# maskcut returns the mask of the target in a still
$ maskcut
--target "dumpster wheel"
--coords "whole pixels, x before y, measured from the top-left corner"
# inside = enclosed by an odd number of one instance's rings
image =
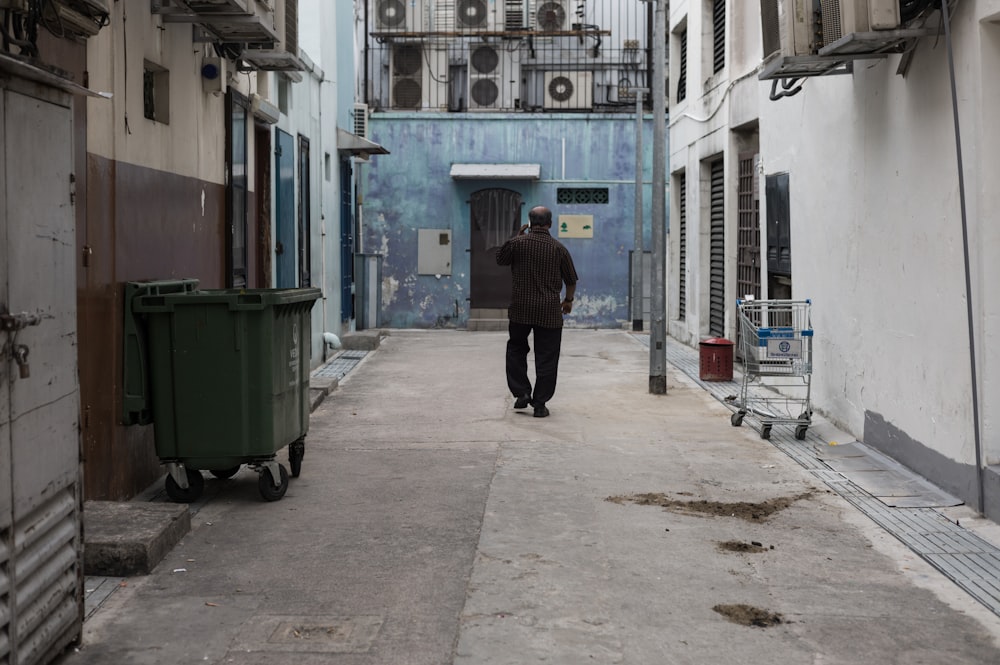
[[[173,477],[172,475],[168,473],[165,480],[165,489],[169,497],[174,501],[180,503],[191,503],[197,500],[201,496],[204,486],[204,478],[201,472],[193,469],[186,468],[184,469],[187,480],[188,488],[182,488]]]
[[[301,467],[305,449],[304,438],[295,441],[289,444],[288,453],[289,462],[291,473],[291,477],[298,478],[301,471]]]
[[[289,485],[289,478],[288,473],[284,465],[277,464],[280,476],[280,484],[276,487],[273,481],[272,470],[266,464],[259,467],[258,487],[262,497],[268,501],[276,501],[281,499],[285,494]]]

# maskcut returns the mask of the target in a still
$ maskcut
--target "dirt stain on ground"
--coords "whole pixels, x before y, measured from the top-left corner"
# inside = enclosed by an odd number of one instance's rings
[[[726,551],[744,553],[761,553],[767,551],[766,547],[753,543],[749,543],[738,541],[727,541],[718,543],[718,549]]]
[[[736,517],[749,521],[764,521],[776,513],[787,508],[794,503],[811,496],[811,491],[794,496],[777,498],[755,503],[749,502],[737,502],[731,503],[700,500],[685,501],[672,498],[663,493],[645,493],[613,496],[607,497],[607,501],[619,504],[631,503],[639,505],[658,506],[671,511],[686,514],[695,514]]]
[[[711,609],[733,622],[741,625],[755,627],[768,627],[783,623],[782,615],[744,604],[729,605],[725,604],[718,604]]]

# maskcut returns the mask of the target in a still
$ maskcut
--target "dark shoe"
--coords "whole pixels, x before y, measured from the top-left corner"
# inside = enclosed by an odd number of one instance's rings
[[[534,406],[534,417],[541,418],[549,416],[550,412],[544,404],[538,404]]]
[[[526,395],[519,397],[515,400],[514,407],[516,409],[521,409],[525,408],[530,404],[532,400],[530,395]]]

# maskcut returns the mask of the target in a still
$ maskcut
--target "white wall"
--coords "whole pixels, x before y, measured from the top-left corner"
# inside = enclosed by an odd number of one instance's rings
[[[124,3],[110,3],[110,19],[115,28],[103,30],[88,41],[89,88],[98,91],[115,91],[112,100],[92,99],[88,100],[88,151],[106,158],[222,184],[225,177],[225,96],[203,91],[200,71],[203,57],[214,55],[209,45],[193,44],[191,25],[186,23],[162,24],[160,17],[149,14],[148,5],[130,6],[126,17]],[[143,96],[143,58],[169,70],[170,104],[169,123],[156,122],[144,117]],[[250,85],[244,75],[230,83],[246,95]]]
[[[774,102],[769,99],[771,83],[757,80],[755,70],[761,59],[758,3],[728,3],[727,68],[722,77],[704,75],[702,54],[708,49],[702,2],[690,0],[670,3],[671,30],[688,23],[688,100],[671,106],[670,173],[686,170],[688,183],[688,318],[678,322],[676,308],[669,313],[671,335],[694,345],[707,327],[707,254],[699,227],[706,187],[699,179],[702,159],[726,150],[727,290],[735,280],[736,154],[741,144],[735,128],[753,129],[759,118],[762,244],[766,250],[764,176],[788,172],[790,181],[793,298],[812,298],[816,334],[813,406],[861,439],[874,418],[888,425],[876,435],[900,435],[894,445],[929,478],[962,490],[970,487],[965,477],[975,462],[961,206],[947,52],[943,35],[922,38],[904,77],[896,73],[902,56],[856,61],[852,75],[803,79],[803,92]],[[990,287],[1000,281],[1000,231],[995,222],[1000,196],[994,184],[1000,171],[1000,132],[993,116],[1000,103],[1000,0],[971,0],[958,4],[952,25],[963,152],[985,464],[1000,465],[1000,306],[993,301]],[[668,301],[676,287],[677,233],[671,233],[673,275],[668,280]],[[677,90],[672,66],[671,100]],[[670,213],[676,219],[676,195]],[[766,296],[766,262],[762,274]]]
[[[935,50],[932,38],[923,40],[906,78],[895,74],[899,56],[856,63],[854,75],[809,80],[800,96],[768,104],[761,123],[765,173],[790,172],[794,296],[814,298],[814,324],[817,334],[814,392],[816,403],[860,437],[866,412],[878,413],[914,439],[963,464],[974,463],[964,280],[964,262],[949,79],[943,39]],[[979,77],[972,74],[978,61],[973,3],[965,3],[953,25],[960,63],[959,82],[964,111],[970,221],[979,208],[976,140]],[[979,247],[977,225],[971,239]]]

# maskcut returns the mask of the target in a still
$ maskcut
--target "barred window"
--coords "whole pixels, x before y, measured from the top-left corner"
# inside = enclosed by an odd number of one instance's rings
[[[609,204],[609,192],[608,188],[557,188],[557,203],[562,204]]]

